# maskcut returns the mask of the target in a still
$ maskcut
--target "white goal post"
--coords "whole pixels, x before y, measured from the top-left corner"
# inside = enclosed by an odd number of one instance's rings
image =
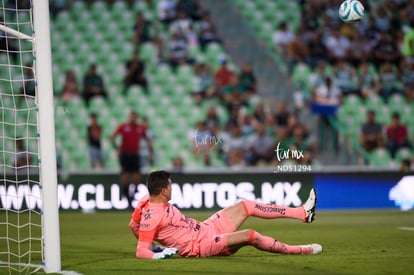
[[[12,49],[7,43],[0,50],[0,70],[7,71],[9,76],[0,75],[0,89],[7,87],[7,91],[0,91],[0,134],[1,167],[0,174],[2,178],[0,185],[0,274],[4,274],[4,268],[8,269],[8,274],[31,273],[43,268],[46,273],[57,273],[61,271],[60,237],[57,180],[53,87],[50,33],[49,0],[30,0],[30,8],[22,11],[19,6],[19,0],[14,0],[15,8],[9,1],[1,0],[1,16],[4,22],[0,22],[0,28],[1,38],[12,39],[17,42],[18,46]],[[18,172],[16,164],[10,164],[11,160],[15,161],[21,153],[17,147],[17,141],[27,142],[30,146],[35,141],[36,145],[24,151],[27,163],[23,165],[24,173]],[[24,11],[29,18],[32,30],[31,34],[20,31],[19,21],[8,22],[5,15],[11,14],[12,18],[19,18]],[[30,97],[23,88],[23,92],[15,87],[17,83],[26,83],[24,72],[31,71],[35,95]],[[36,118],[35,122],[29,121],[31,117],[27,116],[27,121],[22,120],[26,131],[19,131],[23,123],[17,117],[21,112],[28,115],[33,113]],[[21,45],[23,40],[32,44],[31,53]],[[26,100],[27,109],[19,110],[21,100]],[[35,135],[27,135],[32,126],[36,126]],[[12,72],[20,72],[20,79],[16,80]],[[22,57],[28,53],[33,55],[29,61]],[[15,119],[6,120],[10,113],[14,113]],[[18,54],[17,61],[11,59]],[[34,104],[27,104],[27,98]],[[26,203],[23,207],[22,200]],[[10,145],[15,141],[16,145]]]
[[[40,165],[40,181],[42,188],[42,200],[43,222],[42,226],[44,245],[44,268],[46,273],[58,272],[61,270],[60,247],[60,237],[58,205],[57,174],[55,135],[54,110],[52,70],[50,34],[49,0],[33,0],[34,36],[34,42],[35,54],[38,107],[39,141]]]

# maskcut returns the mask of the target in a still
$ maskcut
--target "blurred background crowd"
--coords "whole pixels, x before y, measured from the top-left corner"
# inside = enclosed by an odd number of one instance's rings
[[[366,165],[377,167],[409,170],[413,160],[414,124],[414,0],[361,1],[365,7],[365,18],[358,24],[345,24],[338,19],[339,0],[300,0],[296,1],[258,0],[215,1],[185,0],[156,0],[102,1],[50,0],[57,144],[62,169],[73,170],[96,168],[117,169],[119,164],[109,138],[120,123],[127,120],[130,111],[135,111],[154,147],[151,151],[144,140],[139,141],[142,165],[149,167],[163,167],[177,170],[213,168],[273,167],[280,162],[325,167],[331,165]],[[299,158],[288,157],[279,161],[275,150],[287,152],[302,151]],[[7,45],[13,48],[13,40]]]

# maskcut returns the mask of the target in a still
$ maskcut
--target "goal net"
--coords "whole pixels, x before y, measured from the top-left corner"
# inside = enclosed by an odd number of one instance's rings
[[[56,179],[56,155],[54,144],[53,95],[51,76],[50,43],[48,1],[42,0],[0,0],[0,168],[0,274],[30,274],[42,269],[46,272],[60,272],[60,240],[59,236]]]

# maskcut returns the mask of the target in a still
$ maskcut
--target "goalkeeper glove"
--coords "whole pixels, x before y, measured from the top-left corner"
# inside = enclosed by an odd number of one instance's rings
[[[174,254],[178,253],[179,250],[176,248],[164,248],[162,252],[154,253],[152,259],[164,259],[171,258]]]
[[[160,246],[153,244],[151,249],[154,253],[161,252],[163,251],[165,247],[161,246]]]

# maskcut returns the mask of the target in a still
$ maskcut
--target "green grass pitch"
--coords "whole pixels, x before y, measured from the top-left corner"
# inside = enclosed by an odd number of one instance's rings
[[[67,274],[75,275],[82,274],[88,275],[149,274],[297,274],[331,274],[335,275],[346,274],[414,274],[414,211],[403,212],[396,210],[374,210],[370,211],[317,211],[316,221],[311,224],[305,224],[300,221],[283,219],[273,220],[263,220],[251,217],[242,228],[252,228],[263,234],[270,236],[289,244],[305,244],[315,242],[323,245],[325,251],[319,255],[280,255],[259,251],[251,247],[242,248],[237,254],[227,257],[195,258],[181,258],[177,256],[167,260],[144,260],[135,258],[136,242],[128,227],[130,212],[100,212],[93,214],[83,214],[79,212],[60,212],[62,270]],[[209,216],[214,212],[194,212],[182,211],[189,216],[202,220]],[[9,274],[4,267],[0,269],[0,274]]]
[[[282,219],[274,220],[265,220],[250,218],[243,227],[256,229],[260,233],[268,235],[290,244],[322,243],[325,251],[319,255],[280,255],[263,252],[250,247],[242,248],[237,254],[227,257],[195,258],[181,258],[177,256],[171,259],[158,261],[135,259],[136,242],[128,227],[130,216],[129,212],[99,212],[95,214],[83,214],[76,212],[65,212],[60,214],[62,270],[73,271],[84,274],[232,274],[414,274],[414,215],[413,211],[403,212],[396,210],[380,210],[376,211],[319,211],[313,224],[304,224],[299,221]],[[183,212],[200,220],[207,218],[212,212]]]

